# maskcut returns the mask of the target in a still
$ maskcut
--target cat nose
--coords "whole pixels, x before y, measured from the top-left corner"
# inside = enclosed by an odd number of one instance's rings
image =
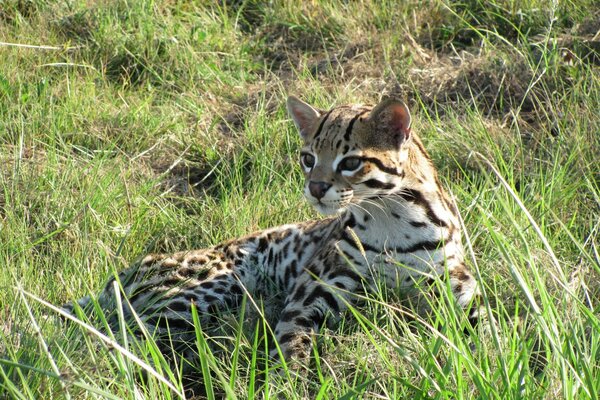
[[[324,182],[314,182],[310,181],[308,187],[311,194],[311,195],[317,199],[321,199],[332,185],[328,183]]]

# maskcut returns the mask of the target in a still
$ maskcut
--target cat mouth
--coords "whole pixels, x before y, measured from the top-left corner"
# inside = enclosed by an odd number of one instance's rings
[[[343,212],[346,208],[347,204],[338,202],[322,202],[321,200],[309,199],[311,206],[318,212],[323,215],[332,215]]]
[[[339,213],[341,213],[345,208],[346,207],[341,207],[333,206],[322,203],[318,203],[313,205],[313,206],[320,214],[325,215],[333,215]]]

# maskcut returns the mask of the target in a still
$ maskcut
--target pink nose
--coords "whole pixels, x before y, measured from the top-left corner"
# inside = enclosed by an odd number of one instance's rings
[[[317,199],[321,199],[325,194],[327,191],[331,186],[331,184],[324,182],[314,182],[310,181],[308,187],[310,192],[312,196],[313,196]]]

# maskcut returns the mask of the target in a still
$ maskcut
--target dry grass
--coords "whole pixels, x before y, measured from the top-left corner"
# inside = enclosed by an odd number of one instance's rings
[[[322,108],[350,102],[375,103],[385,96],[397,96],[411,104],[416,129],[424,138],[444,181],[457,199],[466,227],[471,267],[479,271],[494,322],[467,336],[451,304],[440,305],[440,321],[407,322],[394,307],[394,297],[376,296],[337,328],[319,334],[319,355],[308,371],[296,380],[271,376],[264,360],[267,328],[249,322],[222,334],[226,349],[201,357],[213,371],[198,378],[217,395],[295,398],[593,398],[598,396],[600,271],[597,246],[598,238],[600,123],[599,8],[593,0],[550,3],[533,0],[517,3],[508,1],[306,2],[299,6],[288,2],[224,1],[218,3],[125,1],[65,2],[6,0],[0,6],[0,41],[35,47],[0,46],[0,266],[5,272],[0,281],[0,398],[172,398],[178,396],[152,378],[139,379],[140,366],[102,343],[88,330],[67,329],[48,317],[49,309],[14,289],[18,286],[56,305],[99,289],[106,277],[146,252],[200,247],[266,227],[314,217],[300,196],[301,175],[296,165],[299,140],[283,108],[285,97],[293,93]],[[180,383],[164,366],[150,343],[133,351],[175,385]],[[42,341],[50,343],[49,352],[39,352]],[[548,367],[539,375],[539,359]]]

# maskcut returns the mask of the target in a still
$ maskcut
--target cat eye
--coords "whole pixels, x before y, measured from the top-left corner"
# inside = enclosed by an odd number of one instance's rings
[[[341,171],[353,171],[357,169],[358,169],[361,164],[361,159],[357,157],[349,157],[344,159],[339,163],[338,168]]]
[[[309,169],[313,167],[315,163],[315,157],[312,155],[307,153],[303,153],[301,156],[301,161],[304,166]]]

